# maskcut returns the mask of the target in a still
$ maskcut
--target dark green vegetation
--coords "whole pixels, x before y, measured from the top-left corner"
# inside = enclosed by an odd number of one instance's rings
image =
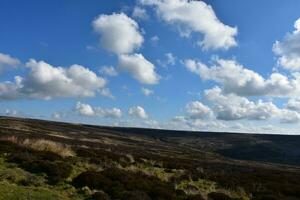
[[[300,199],[300,136],[259,135],[249,134],[189,132],[126,128],[103,127],[52,122],[37,120],[0,117],[0,199],[83,199],[90,200],[94,199],[133,200],[228,200],[238,199],[271,200],[293,200]]]

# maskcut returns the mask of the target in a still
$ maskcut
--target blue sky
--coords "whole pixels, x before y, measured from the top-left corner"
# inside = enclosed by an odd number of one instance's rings
[[[300,121],[300,21],[300,2],[296,0],[283,1],[277,0],[257,1],[220,0],[202,1],[174,0],[83,1],[33,1],[1,0],[0,5],[0,114],[6,115],[30,117],[54,120],[97,124],[102,125],[133,126],[175,129],[280,133],[297,133]]]

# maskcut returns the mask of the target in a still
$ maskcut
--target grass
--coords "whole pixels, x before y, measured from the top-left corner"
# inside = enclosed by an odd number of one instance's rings
[[[130,165],[130,166],[123,168],[121,166],[121,170],[122,169],[133,172],[140,172],[146,175],[151,176],[157,177],[159,179],[166,182],[170,180],[173,176],[179,176],[180,172],[180,170],[176,171],[176,170],[170,172],[166,172],[164,168],[156,167],[150,165],[146,165],[142,163],[140,164]]]
[[[71,199],[67,197],[62,195],[61,192],[57,192],[50,189],[41,187],[21,186],[5,182],[0,182],[0,200],[42,200],[40,199],[47,200],[69,200]]]
[[[82,199],[76,192],[75,188],[65,185],[58,185],[54,187],[50,186],[47,184],[44,176],[40,175],[33,174],[22,169],[16,166],[15,164],[7,163],[3,157],[0,157],[0,200],[39,200],[43,199],[44,200],[69,200],[73,199],[77,200]]]
[[[24,147],[39,151],[47,151],[52,152],[59,155],[63,157],[68,157],[75,156],[75,154],[69,146],[56,142],[50,140],[40,139],[28,139],[30,138],[22,139],[15,136],[2,136],[1,138],[0,136],[0,141],[8,141],[19,145]]]
[[[183,191],[187,194],[193,195],[196,194],[202,194],[203,196],[207,196],[208,193],[217,191],[216,190],[216,183],[211,181],[200,179],[196,180],[198,181],[188,180],[184,180],[179,183],[175,188]]]

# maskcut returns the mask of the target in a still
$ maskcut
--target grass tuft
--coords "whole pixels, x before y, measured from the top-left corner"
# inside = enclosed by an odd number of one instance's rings
[[[47,151],[52,152],[61,156],[62,157],[70,157],[75,156],[75,152],[68,146],[60,143],[49,140],[41,139],[21,139],[15,136],[2,136],[1,138],[0,136],[0,141],[8,141],[24,147],[39,151]]]

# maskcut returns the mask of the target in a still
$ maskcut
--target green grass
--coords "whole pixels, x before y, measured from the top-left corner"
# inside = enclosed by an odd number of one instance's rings
[[[32,174],[22,169],[17,167],[13,164],[9,163],[6,163],[4,158],[0,156],[0,200],[57,200],[82,199],[80,195],[78,195],[76,189],[71,186],[66,184],[62,184],[55,186],[51,186],[47,185],[45,179],[43,175],[38,175]]]
[[[47,188],[39,187],[34,187],[20,186],[6,182],[2,181],[1,183],[0,181],[0,200],[42,200],[40,199],[47,200],[68,200],[71,199],[65,196],[64,196],[59,192],[51,190]]]
[[[216,190],[216,183],[211,181],[200,179],[196,180],[198,181],[188,180],[184,180],[179,183],[175,188],[183,191],[187,194],[199,194],[199,193],[206,196],[208,193],[217,191]]]

